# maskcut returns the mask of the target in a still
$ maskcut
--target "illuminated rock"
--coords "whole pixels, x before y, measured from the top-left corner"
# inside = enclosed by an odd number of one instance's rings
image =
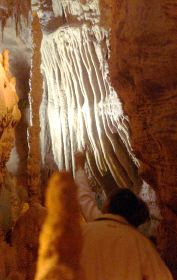
[[[46,218],[41,232],[40,239],[39,255],[36,275],[34,280],[56,280],[60,279],[67,280],[85,280],[81,275],[79,262],[82,242],[80,224],[80,212],[77,200],[77,187],[70,173],[55,173],[51,178],[48,186],[46,200],[46,205],[48,210]]]
[[[147,182],[153,187],[156,193],[163,218],[158,235],[158,239],[159,246],[176,279],[177,275],[177,206],[177,128],[176,124],[177,118],[177,52],[176,43],[177,23],[177,0],[135,1],[136,0],[113,1],[101,0],[102,10],[102,24],[112,28],[111,37],[111,59],[110,63],[111,69],[112,82],[117,90],[124,105],[124,109],[130,120],[131,136],[131,142],[136,156],[140,163],[140,173]]]
[[[15,88],[15,78],[11,76],[9,71],[8,58],[8,52],[6,49],[0,56],[0,185],[2,184],[4,179],[5,173],[5,166],[9,158],[11,150],[14,144],[14,126],[19,120],[21,116],[20,112],[18,108],[18,99]]]
[[[87,158],[90,171],[100,185],[104,185],[103,177],[107,176],[114,179],[118,186],[123,187],[127,186],[137,188],[142,183],[137,173],[136,161],[129,142],[128,119],[123,113],[121,104],[114,89],[112,87],[109,80],[107,60],[109,53],[108,49],[109,41],[109,33],[98,25],[100,15],[99,10],[98,1],[89,1],[85,2],[75,1],[56,1],[54,7],[54,12],[56,16],[64,16],[68,26],[62,25],[50,34],[44,33],[41,49],[42,55],[42,65],[41,67],[44,79],[44,91],[42,100],[40,113],[41,129],[41,141],[43,161],[44,165],[47,163],[47,154],[51,144],[55,162],[60,170],[64,169],[68,170],[74,167],[74,153],[79,149],[83,149],[87,144],[88,150]]]

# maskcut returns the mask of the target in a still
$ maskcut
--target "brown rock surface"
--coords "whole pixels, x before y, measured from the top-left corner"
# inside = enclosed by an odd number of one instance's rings
[[[159,230],[158,243],[169,266],[177,278],[177,188],[177,118],[177,41],[176,37],[177,31],[177,0],[158,0],[140,1],[136,0],[110,1],[105,0],[101,1],[102,9],[102,23],[112,28],[111,35],[111,59],[110,61],[112,81],[120,96],[124,105],[124,109],[129,117],[132,134],[132,145],[136,156],[140,162],[140,173],[145,180],[155,189],[159,202],[163,219],[162,223]]]
[[[12,236],[13,246],[17,253],[16,258],[18,270],[23,276],[25,280],[33,280],[35,275],[37,258],[38,256],[38,243],[39,235],[46,213],[46,209],[38,203],[33,203],[35,204],[30,205],[29,209],[21,215],[16,224],[14,228]]]

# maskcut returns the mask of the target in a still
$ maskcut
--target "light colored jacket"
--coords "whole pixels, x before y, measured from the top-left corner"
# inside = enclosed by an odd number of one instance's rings
[[[129,224],[123,217],[116,215],[106,214],[99,217],[98,220],[83,225],[83,246],[81,258],[81,265],[86,280],[172,280],[172,276],[153,246],[150,241]]]
[[[85,275],[85,280],[171,280],[173,279],[168,269],[149,240],[134,228],[121,216],[108,214],[102,215],[96,204],[94,196],[90,189],[85,171],[81,169],[76,172],[76,182],[78,186],[78,197],[81,210],[86,221],[93,221],[83,225],[83,248],[81,258],[81,266]]]

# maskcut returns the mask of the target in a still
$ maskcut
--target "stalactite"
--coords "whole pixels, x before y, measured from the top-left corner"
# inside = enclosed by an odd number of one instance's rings
[[[17,35],[22,29],[22,21],[24,24],[25,20],[28,25],[29,18],[29,14],[31,7],[31,0],[4,0],[6,1],[1,1],[0,11],[0,15],[1,29],[2,33],[7,22],[8,18],[12,18],[15,22],[15,24]]]
[[[40,128],[39,113],[39,109],[41,101],[42,89],[42,79],[40,70],[41,58],[40,52],[41,38],[42,36],[38,16],[35,14],[33,17],[32,27],[33,41],[33,55],[32,59],[31,80],[31,90],[29,95],[30,105],[31,121],[31,125],[28,131],[29,135],[29,151],[28,164],[29,186],[29,190],[31,202],[32,203],[39,201],[40,193],[40,163],[41,159],[40,152]]]
[[[50,180],[48,187],[46,199],[46,204],[48,211],[40,236],[40,241],[39,256],[35,280],[85,280],[81,275],[79,264],[82,240],[81,242],[80,214],[77,198],[77,187],[71,175],[67,173],[55,173]]]

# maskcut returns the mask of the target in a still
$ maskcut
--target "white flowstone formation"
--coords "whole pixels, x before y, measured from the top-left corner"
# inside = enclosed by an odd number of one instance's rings
[[[41,48],[42,56],[42,71],[44,79],[44,92],[40,110],[41,126],[41,140],[43,161],[45,161],[47,145],[46,141],[47,125],[48,122],[54,158],[60,170],[64,169],[68,170],[74,166],[74,152],[88,145],[94,152],[95,161],[100,174],[103,175],[109,170],[119,186],[124,186],[136,184],[137,176],[132,158],[135,161],[129,142],[128,128],[126,124],[127,120],[123,113],[121,104],[116,93],[112,87],[109,80],[107,59],[109,55],[109,32],[95,23],[91,25],[85,23],[78,25],[71,24],[59,28],[51,34],[44,34]],[[85,11],[84,9],[79,10],[78,1],[73,1],[72,5],[70,1],[62,1],[59,6],[75,15]],[[89,12],[92,7],[88,7]],[[98,1],[90,1],[93,3]]]

